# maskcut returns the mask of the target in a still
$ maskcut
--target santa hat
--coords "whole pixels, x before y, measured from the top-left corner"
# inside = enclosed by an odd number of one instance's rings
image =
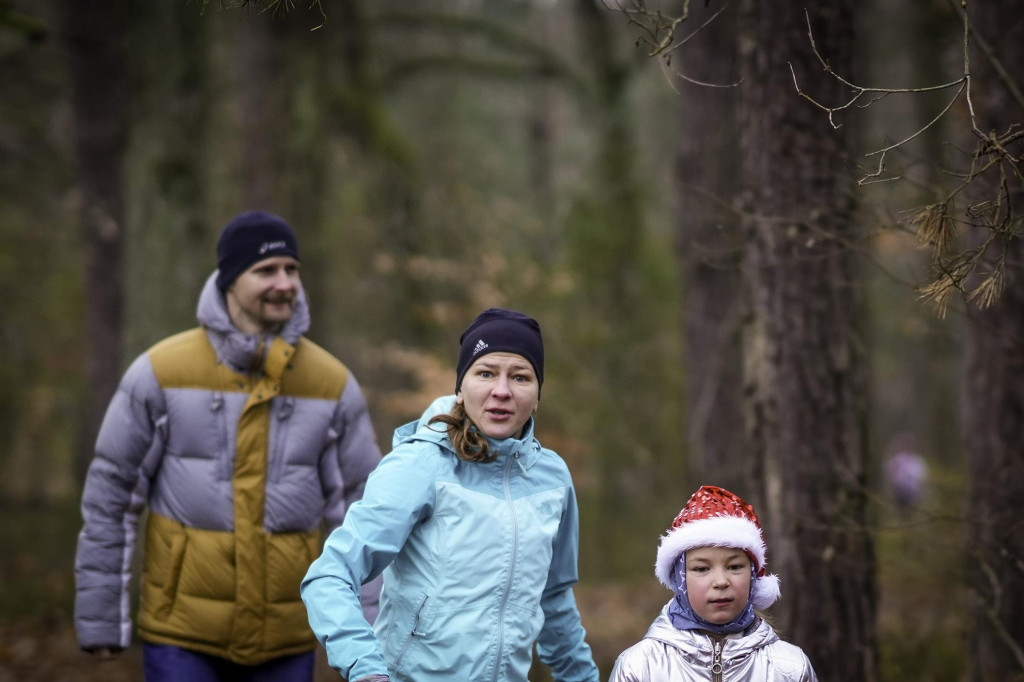
[[[660,542],[655,567],[655,574],[661,583],[673,591],[677,589],[672,571],[680,557],[688,550],[706,546],[737,548],[745,551],[753,562],[755,577],[750,598],[756,609],[766,609],[780,597],[779,578],[766,572],[766,548],[760,524],[752,506],[733,493],[718,486],[702,486],[690,498]]]

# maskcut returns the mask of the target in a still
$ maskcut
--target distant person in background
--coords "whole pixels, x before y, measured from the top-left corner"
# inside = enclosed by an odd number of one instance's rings
[[[299,583],[320,548],[323,524],[334,529],[363,492],[366,477],[381,458],[360,386],[343,364],[304,336],[311,319],[300,280],[298,243],[288,223],[272,214],[256,210],[238,215],[225,226],[217,243],[218,269],[208,279],[198,302],[198,327],[162,341],[135,360],[124,376],[103,420],[82,497],[84,523],[77,549],[75,622],[79,646],[103,659],[111,657],[130,644],[129,583],[139,514],[147,507],[138,625],[147,682],[311,682],[316,646],[299,593]],[[372,620],[377,610],[377,590],[370,585],[360,606]]]
[[[926,490],[928,479],[928,473],[927,464],[922,456],[914,450],[912,440],[906,436],[896,438],[894,447],[895,451],[886,462],[885,470],[887,486],[898,510],[905,512],[914,507],[922,498]]]
[[[766,571],[766,549],[759,521],[752,507],[732,492],[716,486],[702,486],[692,495],[661,540],[656,559],[655,575],[674,595],[650,627],[643,640],[622,652],[616,662],[608,682],[683,682],[703,680],[726,682],[815,682],[817,678],[805,653],[798,647],[781,640],[771,626],[756,612],[770,607],[780,596],[779,579]]]
[[[369,478],[364,498],[352,507],[343,525],[334,531],[301,584],[313,631],[326,649],[330,665],[351,682],[415,681],[420,682],[484,681],[526,682],[535,641],[540,661],[550,666],[557,682],[597,682],[600,676],[587,643],[572,588],[577,581],[578,525],[575,491],[565,462],[553,451],[543,448],[534,435],[534,419],[544,378],[544,353],[539,324],[532,318],[511,310],[492,308],[481,313],[461,335],[455,382],[456,395],[434,402],[421,419],[396,430],[393,450]],[[360,613],[357,590],[364,581],[384,572],[380,616],[373,628]]]

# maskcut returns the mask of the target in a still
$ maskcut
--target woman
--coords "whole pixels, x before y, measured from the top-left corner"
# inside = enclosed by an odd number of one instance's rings
[[[534,439],[534,420],[543,381],[543,345],[537,321],[516,311],[493,308],[483,311],[461,336],[454,397],[435,402],[421,420],[396,430],[393,450],[368,479],[364,497],[348,511],[344,524],[331,534],[320,558],[313,563],[300,587],[313,631],[326,649],[331,666],[352,682],[459,680],[526,682],[535,641],[539,656],[559,682],[598,681],[598,671],[586,642],[572,588],[577,580],[578,521],[575,493],[565,462]],[[383,572],[380,615],[372,628],[363,617],[359,601],[359,585]]]

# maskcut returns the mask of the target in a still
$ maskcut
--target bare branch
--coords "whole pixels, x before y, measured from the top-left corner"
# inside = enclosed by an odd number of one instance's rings
[[[623,13],[627,16],[630,25],[637,26],[645,35],[637,40],[637,45],[644,44],[649,45],[648,56],[652,57],[663,54],[671,45],[676,27],[688,19],[690,0],[685,0],[680,14],[675,16],[666,16],[659,10],[652,10],[647,7],[645,0],[631,0],[629,7],[625,6],[621,0],[603,0],[606,8]]]
[[[811,26],[809,11],[805,9],[805,17],[808,27],[808,35],[813,53],[827,73],[841,83],[855,91],[860,93],[875,92],[887,94],[900,93],[921,93],[946,89],[957,86],[963,81],[964,77],[941,85],[913,88],[878,88],[859,86],[848,81],[840,75],[836,73],[829,63],[821,54],[817,47]]]
[[[722,5],[722,7],[712,15],[698,27],[684,38],[676,43],[666,48],[663,53],[665,54],[673,52],[686,43],[704,29],[720,15],[725,10],[728,5],[728,1]]]
[[[968,20],[962,4],[953,0],[946,0],[952,9],[962,18],[965,29],[992,65],[998,77],[1021,109],[1024,110],[1024,94],[1016,82],[1008,73],[986,40],[973,30]],[[967,36],[965,36],[963,45],[967,45]],[[965,53],[965,65],[969,64]]]
[[[1019,643],[1015,642],[1013,637],[1006,629],[999,616],[999,612],[1002,590],[995,572],[985,559],[978,552],[974,552],[974,558],[982,569],[983,575],[987,578],[993,594],[993,598],[987,601],[977,588],[973,589],[974,597],[982,607],[983,611],[991,626],[999,638],[1009,649],[1021,670],[1024,670],[1024,650]],[[1007,552],[1003,550],[1001,559],[1006,559]]]
[[[697,80],[687,76],[681,72],[675,70],[674,74],[683,80],[699,86],[714,88],[730,88],[739,86],[743,82],[742,78],[734,83],[724,84],[709,83]]]
[[[960,0],[957,15],[962,24],[963,73],[957,80],[934,86],[915,88],[888,88],[857,85],[835,71],[819,50],[812,30],[809,12],[805,10],[809,41],[815,57],[829,76],[852,91],[849,101],[836,106],[825,105],[801,89],[793,64],[790,68],[796,94],[825,112],[833,129],[841,126],[835,119],[836,113],[853,108],[866,109],[890,95],[907,95],[955,89],[954,94],[939,112],[915,132],[864,155],[879,159],[874,170],[861,169],[865,174],[857,180],[859,186],[896,180],[901,176],[885,177],[887,156],[892,151],[902,149],[947,118],[959,100],[965,101],[970,130],[977,140],[973,152],[965,152],[970,158],[969,170],[961,173],[946,171],[947,176],[958,178],[958,183],[937,203],[915,210],[905,224],[915,230],[922,245],[933,247],[933,280],[919,289],[921,297],[933,303],[943,317],[954,294],[964,292],[968,301],[984,308],[998,300],[1005,287],[1005,259],[1009,242],[1020,236],[1020,218],[1014,215],[1009,197],[1014,189],[1021,192],[1024,179],[1020,153],[1014,153],[1010,147],[1024,139],[1024,126],[1015,123],[1003,132],[980,130],[973,99],[969,49],[971,38],[980,47],[1009,93],[1024,111],[1024,96],[988,46],[972,28],[966,10],[966,0]],[[980,229],[988,232],[981,246],[954,255],[958,221],[972,229]],[[967,187],[980,186],[982,177],[989,177],[990,199],[976,200],[958,208],[954,201]],[[966,283],[985,259],[990,259],[990,270],[967,295]]]
[[[900,141],[882,149],[871,152],[865,155],[869,157],[886,152],[905,145],[919,136],[936,124],[952,107],[960,97],[967,87],[967,80],[961,82],[960,87],[946,106],[930,121],[919,130],[908,137]]]

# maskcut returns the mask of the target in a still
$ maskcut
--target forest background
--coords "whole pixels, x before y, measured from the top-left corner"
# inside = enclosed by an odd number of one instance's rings
[[[527,311],[542,321],[548,358],[538,436],[570,463],[581,505],[580,608],[597,661],[606,675],[620,650],[639,640],[668,596],[651,575],[657,539],[698,484],[724,484],[753,502],[765,519],[771,569],[782,577],[783,599],[771,614],[785,637],[806,649],[823,680],[1024,680],[1024,531],[1015,502],[1024,490],[1024,354],[1018,203],[1023,21],[1010,0],[968,6],[950,2],[733,3],[606,4],[592,0],[480,0],[120,3],[1,0],[0,31],[0,333],[7,356],[0,377],[0,680],[138,680],[138,647],[104,665],[77,650],[72,629],[73,561],[81,483],[99,421],[121,372],[136,355],[165,336],[192,326],[198,291],[215,264],[214,242],[223,223],[242,210],[265,207],[287,218],[298,233],[313,322],[310,336],[346,362],[361,380],[381,444],[439,394],[450,393],[459,332],[478,311],[493,304]],[[929,475],[920,497],[899,505],[885,476],[887,461],[903,450],[923,456]]]

